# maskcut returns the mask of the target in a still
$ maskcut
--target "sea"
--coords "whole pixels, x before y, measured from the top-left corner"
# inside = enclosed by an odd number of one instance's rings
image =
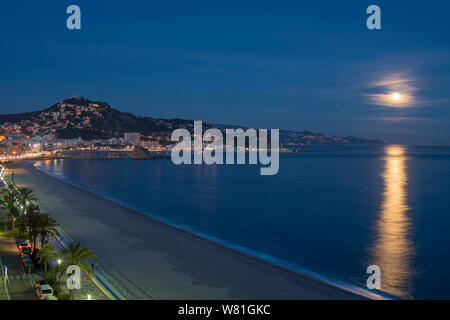
[[[35,165],[38,169],[67,182],[146,214],[151,217],[291,269],[309,273],[335,283],[365,289],[374,266],[379,266],[381,288],[377,291],[400,299],[450,299],[450,147],[386,145],[374,146],[319,146],[308,146],[308,152],[281,154],[278,175],[260,176],[260,165],[175,165],[168,159],[142,161],[126,159],[68,159],[39,161]]]

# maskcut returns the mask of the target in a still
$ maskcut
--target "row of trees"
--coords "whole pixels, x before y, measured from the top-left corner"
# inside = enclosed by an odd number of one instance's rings
[[[30,187],[20,187],[18,188],[11,184],[8,184],[2,191],[1,196],[11,220],[11,226],[13,230],[17,227],[18,230],[21,236],[27,235],[33,252],[36,248],[38,238],[40,241],[40,247],[42,247],[50,237],[55,237],[59,236],[57,228],[58,225],[55,219],[46,213],[41,213],[40,207],[32,202],[38,200]],[[17,203],[21,207],[20,211],[16,205]]]
[[[43,265],[45,274],[55,282],[59,287],[61,279],[69,265],[77,265],[82,270],[89,274],[93,273],[92,266],[97,265],[92,259],[96,257],[95,253],[91,250],[83,247],[77,242],[71,242],[67,248],[63,248],[59,250],[50,242],[50,238],[57,238],[59,234],[57,221],[50,215],[42,212],[39,206],[32,202],[38,200],[34,194],[32,189],[28,187],[17,187],[12,184],[8,184],[2,190],[0,196],[4,203],[8,214],[11,220],[11,227],[14,231],[17,228],[21,237],[26,236],[30,243],[32,251],[39,263]],[[73,290],[69,290],[69,298],[73,299],[74,294]]]

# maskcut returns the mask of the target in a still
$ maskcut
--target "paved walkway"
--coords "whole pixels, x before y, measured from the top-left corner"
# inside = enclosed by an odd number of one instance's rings
[[[91,300],[109,300],[108,296],[104,293],[96,283],[83,271],[81,273],[81,289],[74,291],[74,296],[75,300],[87,300],[89,295]],[[54,247],[59,247],[66,245],[62,241],[52,238],[50,241]],[[61,285],[64,291],[69,292],[65,284],[68,276],[64,274],[61,279]]]
[[[110,300],[99,288],[83,271],[81,277],[81,289],[74,291],[74,296],[75,300],[88,300],[89,295],[91,300]],[[68,290],[65,286],[67,276],[63,276],[61,282],[61,286],[64,286],[65,290],[68,294]]]

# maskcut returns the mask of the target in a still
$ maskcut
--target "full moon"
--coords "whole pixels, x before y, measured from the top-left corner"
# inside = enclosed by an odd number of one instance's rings
[[[393,93],[392,96],[393,100],[399,100],[400,98],[400,94],[396,92],[397,93]]]

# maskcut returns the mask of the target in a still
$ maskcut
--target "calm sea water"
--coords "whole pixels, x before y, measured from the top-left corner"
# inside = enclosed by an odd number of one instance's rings
[[[127,160],[49,160],[38,163],[38,167],[53,175],[160,219],[259,255],[276,262],[316,272],[327,277],[365,287],[367,266],[375,264],[382,268],[382,291],[403,298],[450,298],[450,161],[450,147],[362,146],[318,146],[306,153],[281,155],[279,174],[274,176],[260,176],[258,165],[222,165],[218,166],[192,165],[175,166],[168,160],[139,161]]]

